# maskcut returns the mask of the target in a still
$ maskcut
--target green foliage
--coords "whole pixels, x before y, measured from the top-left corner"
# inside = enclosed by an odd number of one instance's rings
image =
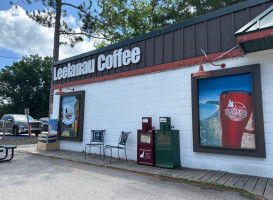
[[[10,113],[11,114],[24,114],[24,108],[29,108],[31,116],[37,118],[48,115],[49,95],[51,77],[52,57],[47,57],[43,58],[37,55],[33,55],[28,57],[24,56],[20,62],[14,62],[12,66],[6,66],[0,70],[0,116]]]
[[[96,48],[100,48],[106,45],[111,44],[146,33],[160,29],[172,24],[191,18],[228,6],[244,1],[245,0],[217,0],[219,1],[211,0],[97,0],[97,5],[99,9],[95,10],[93,19],[88,16],[82,17],[83,23],[82,31],[102,36],[105,40],[96,44]]]
[[[57,8],[61,8],[62,16],[66,16],[66,12],[63,8],[63,6],[68,6],[73,7],[78,10],[79,19],[82,23],[81,32],[76,32],[63,21],[58,29],[61,35],[66,35],[68,40],[59,42],[59,44],[69,44],[73,47],[78,42],[82,41],[84,37],[105,39],[96,43],[95,47],[98,48],[137,36],[143,34],[160,29],[172,24],[194,17],[225,7],[241,2],[246,0],[161,0],[96,0],[96,9],[93,9],[92,4],[94,1],[88,0],[88,5],[85,3],[87,0],[82,0],[81,4],[77,6],[57,0],[20,0],[28,3],[37,2],[41,2],[44,6],[53,8],[50,11],[50,9],[28,13],[29,17],[46,27],[54,27],[55,23],[54,22]]]
[[[98,49],[106,46],[110,44],[108,43],[104,40],[100,42],[95,42],[94,45],[95,48]]]
[[[245,1],[245,0],[208,0],[184,0],[183,2],[185,3],[187,7],[193,7],[194,9],[194,16],[198,16],[215,10],[229,6],[230,6],[237,3]]]
[[[105,0],[98,0],[97,5],[99,7],[99,11],[95,11],[95,16],[96,20],[90,20],[90,18],[84,18],[83,20],[84,24],[82,29],[87,32],[93,32],[97,35],[101,35],[107,42],[103,41],[100,45],[97,45],[97,47],[101,47],[105,44],[111,44],[146,33],[156,30],[171,24],[173,20],[171,18],[167,11],[175,6],[172,0]]]

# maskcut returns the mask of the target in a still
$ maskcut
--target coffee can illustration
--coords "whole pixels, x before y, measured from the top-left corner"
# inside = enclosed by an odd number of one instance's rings
[[[246,91],[240,90],[231,90],[227,91],[224,91],[220,94],[219,101],[220,118],[221,122],[222,134],[222,146],[232,148],[241,148],[241,143],[243,134],[253,109],[252,93]]]

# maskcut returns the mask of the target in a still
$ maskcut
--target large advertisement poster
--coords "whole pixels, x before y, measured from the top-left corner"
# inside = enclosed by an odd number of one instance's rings
[[[199,90],[199,103],[200,137],[200,144],[204,146],[214,146],[232,148],[239,148],[254,149],[256,148],[253,110],[252,89],[251,73],[235,75],[198,80]]]
[[[61,96],[60,107],[60,116],[59,137],[60,139],[77,140],[82,140],[82,135],[83,115],[84,93],[85,92],[82,91],[78,92],[72,92]]]
[[[194,151],[199,152],[218,153],[250,156],[265,157],[263,118],[261,89],[260,72],[259,65],[253,65],[221,70],[211,71],[211,77],[207,78],[192,78],[192,95],[193,117],[193,127]]]

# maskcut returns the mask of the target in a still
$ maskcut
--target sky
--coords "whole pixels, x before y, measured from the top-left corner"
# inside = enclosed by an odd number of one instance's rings
[[[245,74],[233,75],[221,77],[205,79],[202,79],[198,80],[199,96],[199,101],[200,103],[206,101],[219,101],[219,97],[221,93],[221,92],[231,90],[243,90],[248,92],[252,92],[252,87],[251,76],[250,72]]]
[[[20,61],[22,57],[26,55],[26,56],[38,54],[41,56],[53,56],[53,46],[54,28],[47,28],[40,25],[31,19],[26,15],[25,11],[31,12],[34,10],[41,9],[39,10],[45,9],[41,3],[35,3],[29,6],[27,3],[23,3],[19,0],[14,0],[14,2],[18,3],[18,8],[13,7],[9,4],[10,0],[1,0],[0,5],[0,69],[6,66],[11,66],[15,62]],[[94,50],[94,44],[95,40],[91,40],[85,39],[83,42],[79,43],[72,49],[69,45],[60,47],[60,53],[59,60],[63,59],[83,53]],[[77,11],[76,9],[65,6],[65,8],[67,11],[67,15],[64,20],[70,25],[78,29],[79,27],[79,23],[77,20]],[[69,3],[81,2],[82,1],[64,0],[62,1]]]

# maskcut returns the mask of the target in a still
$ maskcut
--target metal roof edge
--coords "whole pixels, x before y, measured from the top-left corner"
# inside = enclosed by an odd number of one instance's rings
[[[237,38],[237,39],[242,36],[251,35],[251,34],[260,32],[268,30],[273,29],[273,26],[271,26],[261,29],[254,30],[246,33],[239,33],[235,35]],[[269,35],[264,37],[268,37],[272,35],[270,33],[270,35],[268,34]]]
[[[261,29],[254,30],[250,32],[245,33],[244,31],[245,31],[249,28],[260,19],[267,15],[267,14],[273,10],[273,5],[272,5],[256,17],[249,22],[235,33],[236,37],[238,35],[244,34],[248,34],[252,32],[259,31],[269,28],[271,27],[268,27]]]
[[[154,31],[141,35],[113,44],[94,50],[74,56],[54,62],[54,65],[56,65],[71,61],[82,58],[83,57],[89,56],[106,51],[114,49],[133,43],[150,38],[156,36],[172,31],[188,26],[194,24],[221,16],[234,12],[250,7],[263,3],[271,1],[272,0],[249,0],[247,1],[241,2],[228,7],[216,10],[206,14],[177,23],[158,30]]]

